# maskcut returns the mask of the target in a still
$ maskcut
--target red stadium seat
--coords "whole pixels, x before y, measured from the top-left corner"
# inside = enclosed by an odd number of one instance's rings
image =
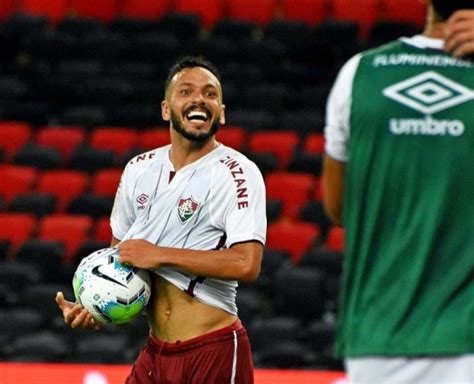
[[[102,127],[98,127],[90,134],[89,143],[92,148],[110,150],[117,156],[123,155],[128,151],[132,149],[137,145],[138,133],[134,129],[117,127]]]
[[[110,243],[112,238],[112,231],[110,225],[110,221],[109,217],[103,217],[99,219],[98,219],[95,224],[93,230],[93,234],[92,236],[95,241]]]
[[[268,199],[277,200],[281,201],[283,205],[282,210],[282,215],[293,219],[297,218],[300,210],[303,207],[304,203],[310,199],[315,185],[315,178],[312,174],[304,173],[288,172],[279,171],[268,173],[265,178],[266,190]]]
[[[262,26],[267,24],[275,17],[277,9],[277,0],[226,0],[227,4],[227,16],[234,19],[252,22]]]
[[[32,135],[32,129],[29,123],[23,122],[8,121],[0,122],[0,148],[4,153],[5,158],[8,162],[17,151],[21,148],[31,139]]]
[[[108,22],[114,19],[117,15],[119,11],[118,6],[118,0],[70,0],[71,8],[72,12],[80,17],[87,18],[96,19],[101,21]]]
[[[393,21],[410,22],[422,28],[425,23],[427,15],[427,4],[426,0],[381,0],[382,13],[382,17],[387,20]]]
[[[8,240],[11,254],[15,254],[16,248],[33,236],[37,221],[35,217],[31,214],[23,213],[0,213],[0,240]]]
[[[370,29],[380,15],[380,0],[332,0],[332,15],[334,19],[341,20],[353,21],[357,22],[360,28],[361,37],[366,37]]]
[[[286,169],[299,141],[299,135],[293,131],[261,131],[251,134],[249,142],[249,148],[250,152],[266,152],[273,153],[278,159],[280,169]]]
[[[42,0],[20,0],[20,10],[26,14],[42,16],[46,16],[49,20],[53,22],[57,22],[64,18],[69,10],[69,0],[50,0],[46,1]]]
[[[268,227],[266,247],[273,250],[278,250],[285,251],[289,253],[293,262],[297,265],[304,254],[312,248],[320,234],[320,230],[318,226],[313,223],[303,222],[289,222],[283,221],[270,224]]]
[[[36,143],[41,146],[50,147],[57,149],[60,152],[63,162],[68,162],[72,154],[85,140],[85,132],[81,127],[73,126],[48,126],[40,129],[36,136]]]
[[[154,19],[159,17],[171,10],[171,4],[170,0],[122,0],[122,5],[120,10],[122,15],[126,17],[132,18],[145,19]]]
[[[325,245],[329,250],[338,252],[342,252],[344,251],[345,239],[345,233],[344,228],[340,227],[331,227],[328,233],[327,238],[325,242]]]
[[[244,148],[246,142],[247,136],[247,131],[243,127],[235,126],[225,126],[221,127],[217,133],[216,138],[217,140],[225,145],[237,150],[240,151]]]
[[[324,135],[321,133],[310,133],[305,139],[303,143],[303,150],[308,153],[321,154],[323,154],[325,149],[325,142]]]
[[[0,3],[0,21],[3,21],[17,11],[17,0],[1,0]]]
[[[328,16],[327,1],[325,0],[282,0],[282,5],[283,17],[288,20],[304,22],[311,26],[313,26],[318,23],[324,20]]]
[[[169,128],[163,128],[154,128],[143,132],[138,138],[138,147],[148,151],[165,145],[170,144],[170,133]]]
[[[87,173],[79,171],[69,170],[52,170],[50,171],[46,171],[39,175],[36,191],[51,194],[56,197],[56,205],[59,211],[63,211],[73,198],[77,197],[85,192],[89,186],[90,181]]]
[[[120,180],[122,173],[122,169],[114,168],[106,169],[100,170],[93,175],[91,182],[91,192],[96,195],[112,198],[115,196]]]
[[[73,258],[79,246],[88,236],[93,224],[93,220],[90,216],[81,215],[53,214],[42,218],[39,223],[38,237],[40,240],[57,241],[63,243],[66,249],[65,256],[65,261],[71,261]]]
[[[38,170],[32,167],[12,165],[13,164],[0,164],[0,196],[5,202],[9,202],[14,197],[19,194],[28,192],[32,190],[38,177]]]
[[[224,0],[207,0],[204,2],[201,0],[175,0],[175,11],[182,13],[194,13],[199,15],[202,23],[204,27],[209,29],[223,16],[224,6]]]

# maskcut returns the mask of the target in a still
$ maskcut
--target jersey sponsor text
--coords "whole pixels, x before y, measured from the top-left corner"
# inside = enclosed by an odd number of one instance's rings
[[[242,168],[238,162],[234,159],[228,156],[224,159],[219,161],[228,167],[230,171],[237,189],[237,205],[238,209],[246,208],[249,206],[247,189],[246,184],[246,180],[244,176],[244,172]]]

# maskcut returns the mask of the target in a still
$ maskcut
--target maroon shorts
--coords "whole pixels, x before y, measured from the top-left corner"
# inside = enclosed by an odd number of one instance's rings
[[[170,343],[161,341],[152,335],[148,337],[146,345],[142,348],[127,379],[126,384],[247,384],[254,384],[253,363],[250,344],[246,331],[238,320],[229,326],[189,340]]]

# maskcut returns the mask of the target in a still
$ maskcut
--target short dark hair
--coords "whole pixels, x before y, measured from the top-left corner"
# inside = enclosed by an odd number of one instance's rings
[[[217,79],[220,84],[221,80],[221,76],[218,70],[213,63],[201,56],[185,56],[180,59],[170,68],[165,84],[165,95],[174,76],[178,73],[184,69],[188,68],[201,67],[211,72]]]
[[[431,0],[432,6],[435,11],[442,19],[447,20],[452,14],[458,10],[465,9],[474,9],[474,0]]]

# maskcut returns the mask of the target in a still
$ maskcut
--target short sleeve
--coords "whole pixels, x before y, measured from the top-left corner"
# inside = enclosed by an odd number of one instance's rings
[[[125,235],[135,220],[136,215],[133,209],[133,205],[130,203],[133,190],[133,182],[131,179],[131,174],[129,166],[127,166],[122,174],[121,179],[116,194],[110,220],[111,222],[112,233],[115,238],[121,240]]]
[[[326,153],[336,160],[344,161],[348,160],[347,144],[349,139],[350,131],[350,112],[352,101],[352,85],[354,78],[361,56],[362,55],[358,54],[350,59],[341,69],[330,92],[326,108],[325,145]]]
[[[218,197],[215,202],[216,210],[222,212],[222,225],[227,237],[226,242],[227,248],[236,243],[256,240],[265,245],[267,224],[266,213],[266,195],[264,181],[262,175],[257,166],[242,156],[241,169],[243,171],[231,172],[227,169],[224,170],[225,174],[221,174],[216,182],[220,184],[218,193]]]

